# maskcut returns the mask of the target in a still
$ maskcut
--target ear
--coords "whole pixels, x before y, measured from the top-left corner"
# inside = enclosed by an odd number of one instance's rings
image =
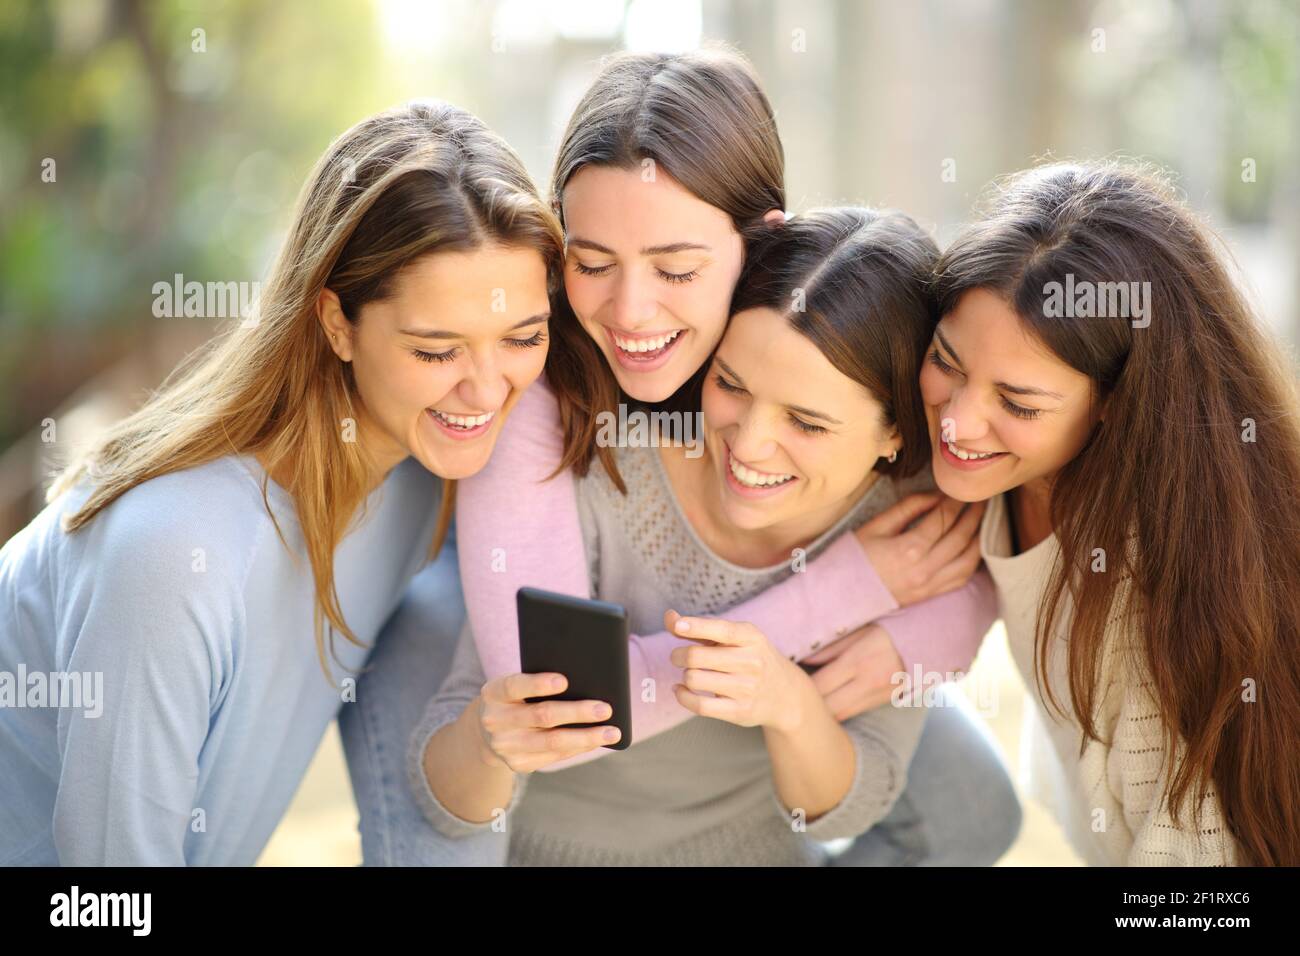
[[[903,441],[901,433],[896,425],[890,427],[887,433],[885,440],[881,449],[881,456],[888,460],[890,454],[901,453],[903,445]]]
[[[343,312],[339,298],[332,290],[324,288],[318,297],[316,304],[317,318],[334,353],[344,362],[350,362],[352,358],[352,339],[353,327]]]
[[[787,217],[784,211],[773,208],[763,215],[763,221],[767,224],[784,222]]]

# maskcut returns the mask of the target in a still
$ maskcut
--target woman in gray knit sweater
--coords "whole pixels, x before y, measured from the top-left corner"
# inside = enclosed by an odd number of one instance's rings
[[[602,469],[593,469],[577,486],[593,595],[626,605],[633,630],[665,625],[688,639],[673,655],[685,678],[672,692],[700,718],[597,761],[531,777],[526,773],[602,746],[604,729],[554,729],[609,716],[601,701],[525,703],[560,691],[552,675],[513,675],[485,683],[470,633],[463,631],[450,674],[411,741],[411,781],[425,815],[446,836],[466,836],[486,830],[508,830],[511,864],[820,864],[827,856],[819,841],[862,834],[887,814],[900,793],[927,714],[917,706],[884,706],[839,723],[810,677],[750,625],[676,616],[673,605],[704,614],[720,612],[798,569],[835,539],[931,481],[921,466],[904,469],[898,480],[881,480],[876,463],[927,444],[915,379],[932,319],[924,282],[937,250],[915,223],[901,215],[846,208],[798,217],[755,244],[738,288],[732,321],[702,385],[704,454],[692,459],[678,446],[619,448],[616,460],[629,492],[622,496]]]

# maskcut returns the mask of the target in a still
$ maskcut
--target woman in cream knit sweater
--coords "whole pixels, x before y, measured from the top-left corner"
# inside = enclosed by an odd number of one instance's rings
[[[1293,374],[1262,331],[1206,231],[1156,176],[1119,163],[1052,165],[1023,172],[1001,184],[986,215],[959,236],[939,260],[935,282],[940,318],[920,378],[931,431],[933,472],[940,490],[962,501],[988,500],[980,547],[996,585],[1013,655],[1032,693],[1031,781],[1086,861],[1106,865],[1296,865],[1300,860],[1300,435]]]

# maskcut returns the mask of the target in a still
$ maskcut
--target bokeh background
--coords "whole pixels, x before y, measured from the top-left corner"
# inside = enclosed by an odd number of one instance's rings
[[[1121,155],[1151,160],[1171,170],[1190,203],[1225,237],[1260,313],[1288,348],[1300,340],[1300,8],[1296,0],[915,0],[280,0],[31,0],[0,0],[0,542],[37,512],[50,477],[74,446],[135,406],[188,353],[220,330],[217,319],[155,318],[153,286],[159,281],[255,282],[263,278],[306,172],[335,135],[369,113],[412,98],[440,97],[472,110],[513,144],[543,187],[563,125],[604,54],[621,49],[682,51],[710,41],[731,44],[752,60],[775,107],[787,154],[790,209],[848,202],[901,207],[946,242],[990,180],[1044,158]],[[333,729],[261,862],[352,864],[360,861],[355,809]],[[999,627],[990,634],[971,677],[997,686],[999,707],[985,719],[1016,768],[1024,697]],[[1006,864],[1078,863],[1048,816],[1030,803],[1023,833]]]

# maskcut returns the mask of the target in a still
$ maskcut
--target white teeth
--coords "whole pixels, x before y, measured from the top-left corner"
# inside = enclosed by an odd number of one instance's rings
[[[731,472],[738,482],[748,487],[765,487],[780,484],[792,480],[794,476],[789,474],[781,475],[771,475],[759,473],[739,463],[734,457],[730,457],[729,462]]]
[[[947,447],[952,454],[961,460],[982,460],[1002,453],[993,452],[977,454],[968,452],[959,448],[951,442],[946,442]]]
[[[456,428],[468,430],[484,424],[492,420],[496,413],[494,412],[476,416],[467,416],[448,414],[435,409],[431,409],[432,413],[442,422]]]
[[[634,353],[655,351],[661,349],[676,338],[682,330],[676,330],[665,335],[647,339],[626,339],[614,333],[614,337],[617,347],[624,351]]]

